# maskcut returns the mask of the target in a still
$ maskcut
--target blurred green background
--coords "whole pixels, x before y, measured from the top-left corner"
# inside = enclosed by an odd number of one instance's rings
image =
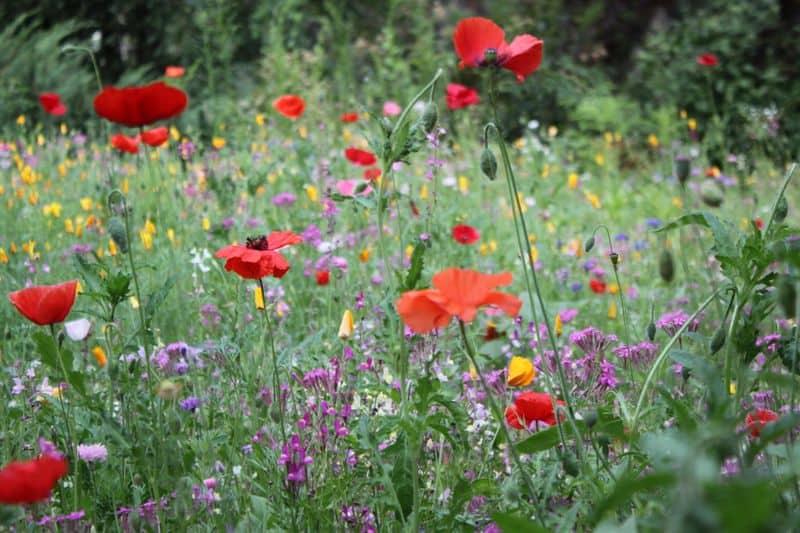
[[[511,79],[502,89],[515,105],[506,107],[518,134],[530,120],[581,130],[618,132],[627,138],[644,138],[658,131],[662,118],[681,109],[697,119],[701,137],[714,111],[709,94],[713,94],[727,151],[746,154],[755,151],[780,161],[794,157],[800,144],[800,2],[788,0],[627,1],[623,0],[591,1],[550,0],[434,2],[419,1],[347,2],[296,0],[267,1],[189,0],[24,0],[0,5],[0,119],[6,131],[20,114],[41,115],[36,94],[47,91],[59,92],[69,107],[69,124],[78,126],[91,117],[91,101],[98,88],[87,53],[63,49],[69,43],[95,50],[103,84],[144,83],[161,77],[167,65],[184,65],[187,75],[176,82],[188,91],[193,102],[182,124],[209,135],[219,123],[248,120],[282,92],[295,92],[329,107],[375,110],[385,100],[403,101],[440,66],[447,68],[447,80],[478,86],[478,72],[458,70],[451,38],[454,26],[461,17],[479,15],[493,18],[511,36],[531,32],[545,41],[545,62],[531,80],[517,86]],[[694,59],[701,53],[716,53],[721,64],[712,70],[698,66]]]

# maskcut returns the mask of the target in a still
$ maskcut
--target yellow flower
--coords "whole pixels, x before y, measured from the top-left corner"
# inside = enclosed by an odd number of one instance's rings
[[[558,133],[558,129],[555,125],[551,125],[550,127],[549,125],[547,132],[549,137],[556,137]]]
[[[170,242],[174,244],[175,240],[175,232],[173,228],[169,228],[167,231],[167,235]]]
[[[24,114],[22,114],[18,116],[16,120],[16,123],[21,126],[25,125],[26,119]]]
[[[428,195],[428,190],[427,185],[423,184],[421,190],[420,194],[420,198],[424,200],[427,199]]]
[[[92,210],[93,202],[92,198],[88,197],[85,197],[80,200],[80,205],[83,210],[88,212]]]
[[[172,126],[171,126],[169,130],[170,135],[175,142],[176,140],[176,142],[180,140],[180,132],[176,127]]]
[[[601,207],[601,203],[599,197],[595,194],[587,191],[585,194],[586,198],[595,209],[600,209]]]
[[[149,250],[152,249],[153,243],[153,237],[151,233],[141,230],[140,233],[140,237],[145,250]]]
[[[117,254],[117,247],[113,240],[114,239],[110,239],[108,245],[109,255],[114,256]]]
[[[260,114],[256,114],[255,118],[256,124],[260,127],[264,125],[264,120],[265,122],[264,115],[259,113]]]
[[[27,253],[30,259],[33,260],[35,255],[35,249],[36,243],[34,240],[30,240],[27,242],[22,244],[22,249],[24,253]]]
[[[359,254],[359,258],[362,263],[366,263],[370,258],[371,254],[371,252],[369,248],[363,248]]]
[[[305,139],[308,135],[308,130],[305,126],[301,126],[298,128],[298,132],[301,138]]]
[[[56,202],[54,202],[47,205],[43,206],[43,212],[45,216],[51,216],[55,218],[59,218],[61,213],[62,205]]]
[[[318,198],[318,193],[317,188],[312,185],[308,185],[304,188],[306,189],[306,193],[308,197],[311,202],[317,202]]]
[[[212,146],[217,150],[221,149],[225,146],[226,142],[225,138],[219,137],[213,137],[212,140]]]
[[[138,299],[134,296],[133,295],[128,298],[133,309],[138,309],[139,307],[139,303]]]
[[[524,387],[530,384],[533,380],[535,376],[535,370],[532,363],[529,359],[517,356],[514,356],[511,361],[508,367],[507,382],[510,386],[519,387]]]
[[[658,138],[654,134],[650,134],[648,137],[647,141],[650,146],[650,147],[654,149],[659,147],[659,142]]]
[[[66,135],[68,131],[68,128],[66,124],[65,123],[61,123],[60,126],[60,131],[62,135]]]
[[[679,197],[674,197],[672,200],[672,205],[678,208],[682,208],[683,206],[683,202],[681,198]]]
[[[687,111],[682,109],[679,114],[680,118],[682,119],[686,119],[687,117]]]
[[[693,131],[696,130],[697,125],[697,121],[693,118],[690,118],[688,121],[688,125],[689,129]]]
[[[123,194],[127,195],[129,192],[129,180],[128,178],[124,178],[122,182],[122,190]]]
[[[107,366],[107,357],[105,352],[101,346],[95,346],[92,350],[92,354],[95,358],[98,364],[101,368]]]
[[[735,382],[731,382],[729,385],[729,391],[730,395],[735,395],[736,393],[736,386]]]
[[[406,254],[409,259],[410,259],[413,253],[414,248],[415,247],[410,244],[406,246],[405,251]]]
[[[348,308],[343,314],[340,324],[338,335],[339,338],[344,340],[348,339],[353,335],[354,329],[354,318],[352,313]]]
[[[568,180],[567,185],[570,190],[572,190],[576,189],[578,185],[579,177],[577,173],[570,173],[568,176]]]
[[[163,380],[156,388],[156,394],[161,398],[167,400],[176,400],[179,396],[181,392],[183,387],[181,383],[177,383],[169,380]]]
[[[562,321],[560,313],[556,314],[554,329],[555,329],[555,333],[557,337],[561,337],[561,336],[563,332],[563,321]]]
[[[459,176],[458,179],[458,187],[460,192],[464,194],[468,193],[469,191],[469,181],[467,177],[463,176]]]
[[[617,311],[616,304],[614,300],[612,300],[609,306],[608,315],[607,315],[609,319],[615,319],[617,315]]]
[[[264,294],[260,286],[254,288],[254,300],[256,308],[260,310],[264,310],[265,308]]]
[[[202,227],[203,231],[209,231],[211,226],[210,221],[208,217],[204,217],[202,220]]]
[[[7,264],[9,261],[8,257],[4,248],[0,247],[0,263],[5,264]]]
[[[597,154],[594,159],[595,159],[596,164],[600,166],[604,165],[605,161],[605,158],[603,154]]]

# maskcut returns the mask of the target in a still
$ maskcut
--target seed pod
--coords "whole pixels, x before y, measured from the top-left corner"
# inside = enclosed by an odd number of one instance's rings
[[[785,195],[782,195],[775,208],[774,220],[779,223],[783,222],[785,220],[788,213],[788,203]]]
[[[674,278],[674,273],[675,273],[673,257],[669,249],[665,249],[662,250],[659,260],[659,273],[661,277],[666,283],[670,283]]]
[[[431,133],[436,124],[438,120],[438,109],[437,105],[433,102],[428,102],[425,106],[422,117],[422,122],[423,130],[427,133]]]
[[[596,410],[592,410],[584,414],[584,421],[587,427],[591,428],[597,423],[598,419],[598,413]]]
[[[656,327],[655,323],[652,322],[648,324],[647,329],[647,335],[650,342],[653,342],[655,338],[656,332]]]
[[[394,126],[390,120],[386,117],[382,117],[380,121],[380,124],[384,132],[384,133],[387,137],[390,136],[393,130]]]
[[[580,469],[578,464],[573,455],[569,453],[565,453],[562,457],[562,465],[566,473],[574,477],[578,476]]]
[[[603,453],[607,460],[609,455],[609,451],[611,443],[610,438],[606,435],[599,435],[598,442]]]
[[[726,339],[726,333],[725,324],[723,323],[717,330],[714,334],[709,344],[709,348],[711,355],[715,354],[724,346]]]
[[[690,166],[689,159],[685,157],[680,156],[675,158],[675,168],[676,176],[680,184],[683,185],[685,184],[689,176],[690,170]]]
[[[487,147],[482,152],[480,158],[480,166],[482,171],[491,181],[496,179],[498,164],[493,152]]]
[[[124,222],[118,217],[115,216],[110,218],[108,225],[108,230],[111,237],[122,253],[127,253],[128,249],[127,235]]]
[[[795,318],[796,314],[796,307],[797,293],[795,285],[789,276],[781,275],[776,284],[776,298],[784,313],[787,318]]]
[[[700,195],[703,202],[710,207],[719,207],[723,202],[723,192],[718,183],[712,180],[704,180],[700,187]]]
[[[593,248],[595,244],[595,238],[593,234],[586,242],[584,246],[584,251],[585,253],[589,253]]]

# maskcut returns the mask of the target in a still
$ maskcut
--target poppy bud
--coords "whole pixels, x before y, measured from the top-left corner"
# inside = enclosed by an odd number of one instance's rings
[[[394,126],[390,120],[386,117],[384,117],[380,120],[380,124],[384,132],[387,136],[391,135],[392,132],[394,128]]]
[[[433,102],[428,102],[425,106],[423,113],[421,123],[422,121],[423,130],[427,133],[431,133],[436,124],[438,120],[438,109],[437,105]]]
[[[653,342],[655,338],[656,332],[656,327],[655,323],[652,322],[648,324],[647,329],[647,335],[650,342]]]
[[[612,265],[616,268],[619,263],[619,256],[620,255],[615,252],[611,252],[609,255]]]
[[[496,179],[498,165],[496,158],[492,152],[487,146],[482,152],[480,158],[480,167],[485,176],[492,180]]]
[[[671,252],[667,249],[663,249],[659,259],[659,273],[661,277],[665,282],[670,283],[674,278],[674,261]]]
[[[709,349],[712,355],[716,354],[724,345],[726,340],[726,335],[725,324],[723,323],[720,327],[715,333],[712,338],[709,345]]]
[[[779,223],[783,222],[788,214],[788,203],[786,197],[782,195],[776,206],[774,216],[774,220]]]
[[[795,285],[789,277],[785,275],[779,277],[776,286],[776,298],[784,313],[787,318],[795,318],[796,312],[796,304],[797,294]]]
[[[690,166],[689,159],[684,156],[679,156],[675,158],[675,168],[676,176],[680,184],[683,185],[685,184],[689,176],[690,170]]]
[[[580,471],[579,465],[572,454],[566,453],[562,456],[562,465],[566,473],[574,477],[578,476]]]
[[[605,457],[608,458],[611,441],[607,435],[600,435],[598,438],[598,442]]]
[[[705,180],[700,187],[700,195],[703,202],[710,207],[719,207],[723,202],[723,192],[718,183],[712,180]]]
[[[586,242],[584,246],[584,251],[585,253],[589,253],[593,248],[595,244],[595,238],[593,234]]]
[[[110,218],[108,225],[108,230],[114,242],[122,253],[127,253],[128,249],[127,235],[124,222],[119,217],[115,216]]]

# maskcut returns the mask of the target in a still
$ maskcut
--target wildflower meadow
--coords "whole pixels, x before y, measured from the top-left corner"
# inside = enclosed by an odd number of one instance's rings
[[[800,530],[800,416],[797,313],[800,260],[797,82],[797,26],[779,31],[800,13],[789,1],[641,3],[639,11],[610,0],[577,9],[568,2],[292,2],[149,2],[142,13],[120,2],[81,2],[69,15],[51,6],[23,13],[0,11],[0,197],[0,531],[196,531],[743,532]]]

